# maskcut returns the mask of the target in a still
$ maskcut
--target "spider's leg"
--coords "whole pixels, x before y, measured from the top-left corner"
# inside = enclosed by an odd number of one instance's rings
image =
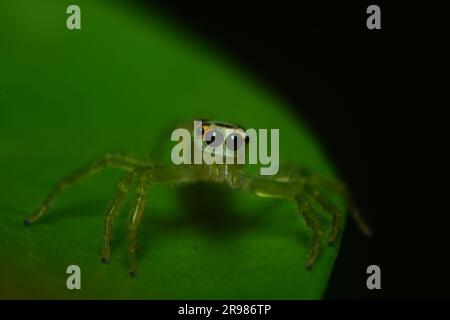
[[[136,198],[135,203],[131,211],[130,210],[127,235],[128,233],[128,249],[129,261],[130,273],[133,277],[135,275],[137,267],[136,262],[137,238],[138,230],[143,218],[144,214],[144,210],[147,203],[148,197],[150,177],[152,170],[142,170],[137,173]]]
[[[140,161],[128,156],[113,154],[108,154],[77,170],[62,179],[56,184],[51,192],[47,196],[38,210],[33,213],[24,221],[25,225],[28,225],[33,223],[41,217],[47,210],[50,205],[62,191],[74,185],[75,183],[84,178],[97,173],[107,166],[124,169],[129,171],[134,169],[136,166],[140,165]]]
[[[109,207],[106,213],[104,224],[104,243],[102,257],[102,261],[106,263],[109,259],[110,255],[110,242],[112,234],[112,226],[114,221],[120,213],[131,185],[133,177],[134,171],[127,173],[122,177],[117,186],[117,190],[116,194]]]
[[[311,182],[318,186],[323,187],[333,192],[342,196],[346,199],[347,205],[347,209],[363,234],[369,237],[373,234],[368,224],[360,213],[351,193],[345,184],[342,183],[333,179],[332,179],[318,175],[313,175],[311,178]]]
[[[306,185],[305,190],[314,201],[316,203],[320,206],[322,210],[331,215],[332,217],[331,229],[328,238],[328,244],[333,245],[337,237],[338,233],[340,229],[341,221],[341,213],[339,209],[330,201],[316,188]]]
[[[358,207],[356,205],[351,195],[347,195],[347,203],[348,209],[351,215],[355,221],[358,227],[365,236],[370,237],[372,236],[372,231],[368,224],[363,217],[360,212]]]
[[[313,235],[311,247],[306,266],[310,270],[316,261],[319,254],[322,242],[323,234],[323,230],[319,220],[318,221],[317,215],[314,211],[309,202],[306,195],[300,194],[296,194],[295,199],[299,210],[308,227],[309,227]]]
[[[311,231],[313,237],[311,247],[306,266],[310,269],[314,264],[319,254],[322,243],[323,233],[323,229],[321,224],[317,217],[317,214],[311,206],[308,198],[308,194],[301,188],[295,187],[286,182],[277,181],[274,177],[274,179],[255,179],[247,180],[245,187],[247,190],[261,197],[279,198],[290,201],[296,202],[299,210],[308,227]]]
[[[148,201],[148,195],[150,187],[154,184],[176,184],[193,183],[201,180],[202,175],[200,174],[201,170],[200,166],[194,165],[172,166],[174,165],[156,165],[154,166],[148,166],[137,169],[135,173],[136,189],[136,197],[134,205],[129,215],[128,228],[127,234],[128,238],[128,250],[130,275],[135,276],[137,269],[136,257],[137,245],[137,236],[139,228],[144,216],[144,211]]]

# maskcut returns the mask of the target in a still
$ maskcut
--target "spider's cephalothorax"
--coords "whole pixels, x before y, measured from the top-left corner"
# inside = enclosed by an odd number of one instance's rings
[[[296,203],[300,214],[312,233],[312,242],[306,265],[310,269],[317,260],[323,240],[324,232],[316,213],[318,208],[330,214],[331,218],[331,226],[328,235],[328,244],[333,245],[341,228],[341,214],[338,208],[325,197],[324,192],[330,191],[340,195],[347,200],[347,207],[361,229],[366,235],[370,235],[370,230],[354,206],[347,188],[343,183],[320,175],[298,167],[283,167],[275,176],[248,177],[244,172],[243,165],[233,162],[207,164],[159,165],[140,160],[133,157],[121,154],[108,154],[79,169],[59,181],[37,210],[25,220],[25,224],[29,225],[37,221],[47,210],[50,205],[60,193],[83,178],[98,172],[105,167],[112,167],[121,169],[126,172],[117,185],[117,191],[105,215],[102,261],[107,262],[110,256],[110,244],[112,233],[112,225],[114,221],[121,212],[128,193],[131,187],[135,184],[136,196],[133,207],[129,214],[128,227],[128,246],[130,273],[134,276],[137,268],[136,261],[137,235],[139,227],[142,221],[150,187],[154,184],[184,184],[202,182],[225,183],[231,187],[245,190],[261,197],[279,198]],[[229,160],[234,160],[242,147],[242,143],[248,142],[245,136],[245,130],[238,126],[222,122],[202,121],[202,125],[194,129],[193,134],[201,138],[197,140],[197,147],[204,148],[211,155],[221,152],[221,156]]]

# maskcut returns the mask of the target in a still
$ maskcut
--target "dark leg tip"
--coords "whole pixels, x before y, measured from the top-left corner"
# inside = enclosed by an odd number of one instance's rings
[[[27,219],[24,220],[24,225],[26,226],[31,225],[30,221]]]
[[[312,271],[312,265],[313,267],[312,263],[308,263],[307,262],[306,269],[310,271],[311,269]]]
[[[108,263],[109,259],[105,257],[102,257],[101,260],[101,262],[105,264]]]
[[[136,275],[136,271],[130,271],[129,273],[131,277],[135,277]]]
[[[330,246],[334,246],[334,242],[336,241],[333,240],[328,240],[328,245]]]

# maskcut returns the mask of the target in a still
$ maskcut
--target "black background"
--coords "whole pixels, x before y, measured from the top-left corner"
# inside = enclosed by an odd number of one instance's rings
[[[437,98],[440,91],[446,84],[441,63],[444,45],[450,38],[441,25],[444,21],[437,18],[439,12],[444,12],[443,8],[431,3],[414,4],[410,2],[399,3],[334,1],[285,3],[281,2],[256,2],[234,3],[227,1],[140,1],[135,2],[143,8],[159,8],[217,48],[226,51],[247,70],[256,75],[266,84],[271,86],[305,118],[320,138],[334,162],[354,193],[360,207],[374,229],[374,238],[365,240],[350,220],[327,292],[326,298],[435,298],[450,297],[446,284],[450,275],[448,264],[449,224],[443,204],[448,186],[443,175],[446,170],[441,155],[449,145],[444,132],[446,118],[443,109],[447,106]],[[382,275],[382,289],[371,291],[366,288],[366,267],[372,264],[380,265]],[[366,9],[372,3],[381,7],[382,30],[367,30],[366,25]]]

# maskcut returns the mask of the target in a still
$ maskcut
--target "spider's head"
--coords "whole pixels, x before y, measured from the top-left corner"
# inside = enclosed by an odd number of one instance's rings
[[[197,120],[194,133],[196,136],[195,142],[196,146],[205,152],[221,157],[228,158],[236,158],[240,150],[245,150],[244,144],[248,143],[248,138],[245,134],[245,129],[237,125],[225,122],[205,120]]]

